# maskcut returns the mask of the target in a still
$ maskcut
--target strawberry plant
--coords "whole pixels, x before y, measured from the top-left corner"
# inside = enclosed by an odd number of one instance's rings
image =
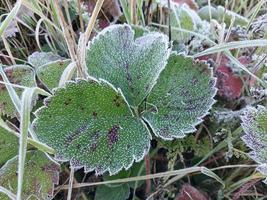
[[[70,162],[74,168],[85,167],[85,171],[95,170],[99,175],[107,171],[111,174],[115,174],[123,168],[128,169],[134,161],[140,161],[148,152],[150,148],[150,140],[153,134],[164,139],[182,138],[187,133],[195,131],[195,127],[207,113],[214,101],[212,97],[216,94],[215,82],[210,69],[205,63],[195,62],[191,58],[180,55],[173,54],[169,57],[168,39],[165,35],[155,32],[151,32],[134,40],[134,32],[129,25],[116,25],[108,27],[89,43],[87,54],[87,63],[89,78],[85,80],[81,79],[68,83],[62,88],[56,88],[53,95],[44,100],[45,106],[40,108],[37,112],[33,127],[34,132],[39,140],[56,150],[56,159]],[[198,94],[198,89],[202,89],[202,94]]]
[[[66,1],[32,0],[5,0],[0,2],[0,200],[26,200],[30,199],[51,200],[152,200],[231,199],[236,200],[267,199],[267,156],[266,61],[266,14],[267,4],[265,0],[242,1],[162,0],[70,0]]]

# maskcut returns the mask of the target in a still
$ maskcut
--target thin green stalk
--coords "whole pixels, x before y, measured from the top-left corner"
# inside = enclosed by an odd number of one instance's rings
[[[126,178],[108,181],[99,182],[91,183],[78,183],[73,185],[73,188],[78,188],[94,186],[110,184],[119,183],[125,183],[135,181],[147,180],[148,179],[160,178],[168,176],[172,176],[181,175],[185,176],[185,175],[193,173],[197,173],[201,172],[206,175],[208,175],[207,170],[210,171],[215,171],[224,169],[237,168],[250,168],[258,166],[256,165],[225,165],[227,166],[216,167],[218,168],[209,169],[205,167],[193,167],[177,170],[159,173],[142,176]],[[67,185],[62,185],[64,186],[60,186],[56,189],[67,189],[70,187]],[[215,178],[216,180],[218,179],[216,178]]]
[[[69,186],[68,191],[67,200],[71,200],[72,192],[73,183],[74,179],[74,174],[75,170],[72,166],[70,169],[69,182]]]
[[[235,49],[251,47],[263,47],[267,46],[267,40],[265,39],[255,39],[257,40],[252,40],[238,41],[230,42],[226,43],[218,44],[203,51],[199,53],[194,55],[194,57],[198,57],[202,56],[216,53],[230,50]]]
[[[22,0],[18,0],[16,4],[11,11],[7,16],[3,22],[1,23],[0,28],[0,37],[2,37],[6,29],[9,25],[13,19],[14,19],[18,12],[22,4]]]
[[[1,186],[0,187],[0,193],[4,193],[5,194],[12,200],[16,200],[16,195],[12,193],[12,192],[5,188]]]
[[[78,58],[76,62],[77,68],[77,73],[78,77],[80,77],[87,78],[88,74],[86,65],[85,60],[86,50],[86,46],[88,42],[94,26],[96,22],[97,17],[99,13],[104,2],[104,0],[98,0],[96,3],[96,4],[89,22],[87,27],[85,33],[80,36],[78,44],[77,56]]]
[[[67,81],[71,80],[71,79],[73,76],[76,69],[76,62],[71,62],[65,69],[62,74],[59,82],[59,87],[60,87],[64,86]]]
[[[127,1],[125,0],[119,0],[122,7],[123,12],[125,17],[128,24],[132,24],[131,17],[127,4]]]
[[[54,154],[55,152],[55,150],[45,144],[42,143],[38,141],[31,138],[27,138],[27,143],[35,147],[41,151],[42,151],[49,154]],[[1,127],[5,129],[11,134],[12,134],[17,137],[19,138],[20,136],[20,134],[8,127],[6,123],[0,118],[0,127]]]
[[[266,0],[261,0],[255,7],[255,9],[252,15],[249,20],[249,24],[248,22],[246,29],[248,31],[252,23],[256,17],[258,13],[259,12],[261,7],[262,7],[265,2],[266,4]]]
[[[16,63],[11,51],[10,46],[8,42],[4,36],[2,36],[2,40],[4,44],[5,49],[7,52],[10,58],[13,65],[16,65]]]
[[[22,95],[22,100],[20,114],[21,119],[20,130],[20,137],[19,142],[20,140],[19,153],[18,173],[18,181],[17,196],[17,200],[21,200],[22,198],[23,179],[24,175],[24,170],[26,155],[27,147],[27,143],[28,133],[30,122],[30,114],[32,99],[35,91],[34,88],[29,88],[24,91]]]

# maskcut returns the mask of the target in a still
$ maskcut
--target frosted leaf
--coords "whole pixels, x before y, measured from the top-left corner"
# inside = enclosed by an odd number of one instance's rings
[[[171,4],[171,8],[170,21],[172,27],[180,28],[185,29],[191,31],[195,31],[197,28],[197,24],[199,23],[200,25],[201,21],[201,20],[194,10],[191,9],[186,5],[179,6],[178,4]],[[184,42],[186,42],[191,38],[191,34],[187,33],[183,33],[181,32],[176,30],[172,30],[172,39]]]
[[[120,92],[116,90],[108,83],[104,81],[99,82],[82,80],[75,82],[67,83],[65,88],[59,88],[52,97],[45,100],[45,106],[35,113],[37,117],[33,123],[33,127],[39,140],[56,150],[56,159],[66,161],[70,161],[71,165],[76,168],[85,167],[85,171],[89,171],[96,170],[96,173],[101,174],[108,170],[110,174],[114,174],[123,168],[127,169],[132,165],[134,160],[140,161],[148,151],[150,147],[150,135],[140,119],[133,116],[129,106]]]
[[[37,75],[40,80],[45,86],[51,90],[56,87],[58,87],[60,79],[62,74],[66,68],[70,63],[70,60],[56,60],[58,61],[50,62],[37,68],[36,71]]]
[[[13,66],[4,68],[4,71],[10,82],[11,83],[23,86],[32,87],[36,86],[35,75],[34,71],[29,66],[23,65],[17,65]],[[17,112],[10,97],[5,85],[0,83],[0,115],[5,114],[11,117],[12,117],[16,116]],[[18,88],[15,89],[19,97],[22,93],[22,89]],[[0,81],[3,81],[1,74],[0,76]]]
[[[209,6],[208,5],[203,7],[198,11],[198,14],[201,18],[205,20],[210,21],[209,11],[211,12],[211,16],[213,20],[214,19],[220,22],[223,20],[224,24],[225,22],[228,27],[231,23],[231,21],[233,18],[235,19],[234,24],[234,26],[240,25],[241,26],[247,26],[247,25],[249,22],[250,21],[246,18],[230,10],[229,10],[222,6],[215,7]]]
[[[250,107],[248,107],[241,118],[242,120],[242,126],[245,133],[245,134],[242,138],[246,145],[252,149],[252,152],[250,152],[250,157],[258,163],[261,164],[267,164],[267,110],[266,108],[262,106],[258,106],[258,108]],[[265,168],[265,172],[267,171]]]
[[[27,152],[25,165],[24,172],[24,176],[22,192],[22,200],[32,199],[47,200],[51,199],[53,195],[54,188],[54,184],[58,184],[59,180],[59,169],[60,171],[59,165],[53,162],[43,153],[39,151],[31,151]],[[17,170],[18,162],[18,157],[16,156],[7,162],[0,170],[0,186],[4,187],[12,192],[16,194],[18,178]],[[2,193],[0,193],[0,200],[9,200],[9,197]]]
[[[54,61],[60,60],[64,59],[62,57],[51,52],[35,52],[29,56],[28,59],[28,63],[30,63],[33,67],[37,68],[41,66]]]
[[[135,106],[139,105],[149,93],[154,85],[160,73],[164,68],[169,55],[168,42],[167,36],[157,32],[150,32],[134,40],[134,32],[130,26],[125,24],[126,25],[116,25],[110,26],[98,34],[89,44],[86,59],[89,75],[93,76],[97,78],[102,78],[108,81],[118,88],[121,88],[129,104]]]
[[[213,98],[216,92],[215,84],[215,80],[212,76],[212,71],[205,63],[192,61],[192,58],[174,54],[172,54],[169,59],[167,66],[161,74],[157,83],[148,97],[147,101],[150,105],[154,105],[152,112],[146,113],[144,116],[147,121],[152,125],[152,129],[154,129],[154,133],[164,139],[182,138],[187,133],[195,132],[195,126],[201,122],[203,117],[208,114],[208,111],[215,102]]]
[[[18,149],[19,143],[18,138],[10,133],[5,129],[0,126],[0,162],[0,166],[1,166],[8,160],[12,158],[16,155],[18,154]],[[1,118],[0,120],[1,122]]]

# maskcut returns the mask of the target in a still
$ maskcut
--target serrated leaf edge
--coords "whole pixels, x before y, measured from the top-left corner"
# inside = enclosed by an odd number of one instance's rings
[[[46,104],[45,102],[49,101],[56,95],[58,91],[67,89],[69,85],[73,84],[77,84],[80,81],[93,81],[100,85],[105,84],[112,88],[116,93],[121,95],[125,101],[132,116],[135,117],[132,111],[121,90],[120,88],[116,89],[112,84],[107,81],[103,79],[83,79],[77,78],[76,81],[69,81],[62,87],[58,87],[53,89],[53,93],[55,94],[44,99],[44,104]],[[110,175],[114,175],[116,174],[124,168],[127,170],[132,166],[135,161],[140,162],[149,151],[151,146],[149,141],[147,150],[145,149],[139,159],[137,159],[135,155],[132,156],[132,160],[129,165],[126,166],[124,165],[116,171],[112,172],[109,167],[104,170],[99,172],[94,168],[88,168],[87,166],[83,165],[78,165],[75,163],[75,169],[80,169],[84,167],[84,172],[87,173],[95,170],[96,174],[100,175],[108,171]],[[66,158],[61,155],[57,154],[57,151],[55,154],[55,160],[61,162],[70,162],[71,166],[74,166],[75,159],[71,158]],[[48,108],[48,105],[44,105],[37,109],[34,113],[36,117],[33,121],[31,127],[33,131],[33,127],[38,119],[39,119],[39,116],[44,109]],[[147,130],[147,134],[149,134],[150,140],[152,139],[152,135],[151,135],[149,130],[145,123],[140,119],[139,118],[140,121]]]
[[[89,42],[87,47],[87,51],[90,51],[91,47],[91,44],[100,39],[101,39],[102,36],[108,33],[110,33],[115,29],[119,27],[128,27],[133,37],[133,44],[136,45],[137,40],[144,37],[148,35],[149,34],[154,34],[161,35],[164,39],[166,41],[165,46],[166,44],[165,49],[167,49],[165,61],[162,63],[161,68],[156,75],[154,81],[151,86],[151,89],[147,92],[147,96],[145,96],[137,106],[139,106],[149,94],[151,92],[153,88],[156,84],[159,77],[161,73],[165,68],[168,62],[168,59],[171,53],[172,42],[169,42],[168,36],[164,34],[159,32],[153,31],[149,31],[142,36],[138,38],[135,39],[134,36],[135,32],[130,25],[123,23],[125,24],[119,24],[108,26],[108,27],[104,29]]]
[[[149,120],[144,117],[141,118],[145,121],[146,126],[149,125],[149,128],[147,127],[148,129],[150,128],[153,132],[154,135],[162,139],[169,141],[171,141],[175,139],[181,139],[188,135],[187,134],[195,132],[198,129],[194,128],[201,123],[203,122],[203,118],[209,114],[212,107],[217,101],[213,98],[216,96],[218,89],[216,86],[217,79],[218,78],[214,77],[212,68],[208,62],[207,61],[199,60],[200,59],[193,60],[195,59],[191,56],[188,56],[184,54],[183,53],[179,54],[178,53],[173,51],[172,53],[171,51],[171,55],[173,54],[179,56],[183,56],[186,60],[186,58],[190,58],[192,62],[193,65],[198,64],[205,64],[210,73],[211,81],[213,82],[212,87],[214,90],[212,91],[213,93],[211,97],[213,100],[206,111],[207,112],[197,118],[198,121],[192,124],[191,127],[193,129],[188,129],[185,131],[181,132],[182,134],[183,135],[178,135],[171,137],[163,137],[156,133],[155,129],[153,127],[149,121]],[[156,113],[152,113],[150,114],[154,114]],[[154,87],[156,85],[155,83]],[[152,89],[153,91],[153,88]]]

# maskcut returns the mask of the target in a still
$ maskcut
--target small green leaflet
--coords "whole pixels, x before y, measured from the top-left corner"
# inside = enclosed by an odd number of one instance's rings
[[[196,131],[195,126],[201,122],[203,117],[208,114],[208,111],[215,102],[213,98],[216,95],[215,80],[212,76],[212,71],[204,62],[195,62],[189,57],[185,57],[181,55],[172,54],[169,59],[167,65],[147,99],[148,104],[154,105],[152,112],[148,112],[144,115],[145,119],[151,126],[155,134],[164,139],[170,140],[174,138],[184,138],[186,133],[190,133]]]
[[[33,127],[39,140],[56,150],[56,159],[66,161],[71,161],[71,165],[76,168],[85,167],[85,171],[90,171],[95,170],[99,175],[108,170],[110,174],[114,174],[123,168],[128,169],[132,164],[134,160],[140,161],[148,151],[150,147],[150,135],[140,119],[134,117],[129,107],[120,91],[115,90],[110,84],[104,81],[99,82],[83,80],[79,80],[76,82],[69,82],[65,88],[60,88],[56,90],[54,95],[45,100],[46,106],[41,108],[36,114],[37,118],[33,123]]]
[[[0,166],[2,166],[7,161],[17,155],[18,153],[19,142],[17,137],[14,135],[8,132],[7,130],[0,126],[0,162]],[[2,120],[0,117],[0,124]]]
[[[55,88],[58,87],[61,76],[63,72],[70,63],[70,60],[56,60],[58,61],[51,62],[36,68],[36,73],[41,82],[51,91]]]
[[[258,163],[261,165],[257,168],[262,174],[267,175],[267,109],[263,106],[258,106],[258,108],[251,107],[247,107],[245,112],[241,119],[242,119],[242,126],[245,133],[245,134],[242,138],[246,145],[252,149],[252,152],[249,153],[250,157]],[[265,181],[266,185],[267,183],[267,178]]]
[[[160,73],[164,68],[169,55],[168,43],[168,38],[163,34],[156,32],[150,32],[134,40],[134,32],[129,25],[123,24],[125,25],[116,25],[110,26],[98,34],[89,44],[86,57],[86,62],[89,74],[96,78],[101,78],[107,80],[117,88],[121,88],[129,104],[133,106],[138,106],[150,92],[156,81]]]
[[[48,200],[53,196],[54,184],[58,184],[59,178],[59,165],[53,162],[43,153],[39,151],[31,151],[27,152],[24,175],[23,188],[23,200],[31,199]],[[9,190],[13,193],[16,193],[17,183],[17,174],[18,158],[17,156],[7,162],[0,170],[0,186],[4,187]],[[0,192],[0,200],[9,200],[9,198],[4,194]]]
[[[28,63],[30,64],[35,68],[37,68],[49,63],[52,62],[60,60],[64,60],[63,59],[62,57],[51,52],[35,52],[29,56],[28,59]]]
[[[35,73],[31,67],[24,65],[17,65],[13,66],[4,68],[4,71],[10,82],[11,83],[16,84],[22,86],[31,87],[35,87],[36,85],[35,77]],[[5,85],[4,84],[0,84],[0,116],[2,113],[2,115],[6,114],[7,116],[14,117],[16,116],[17,112],[10,97]],[[19,96],[22,94],[22,89],[18,88],[15,88],[15,90]],[[0,76],[0,81],[3,81],[1,74]]]
[[[249,22],[249,20],[241,15],[238,14],[230,10],[229,10],[222,6],[215,7],[209,6],[208,5],[203,7],[198,11],[198,14],[201,18],[205,20],[210,21],[210,17],[209,12],[211,12],[211,18],[216,20],[220,22],[222,22],[223,21],[228,27],[231,23],[232,19],[235,19],[234,24],[232,25],[236,26],[240,25],[241,26],[247,26]]]
[[[201,20],[194,10],[192,10],[187,6],[183,5],[181,6],[177,4],[171,4],[170,22],[172,27],[176,27],[184,29],[191,31],[195,31],[197,28],[197,22],[198,24]],[[172,36],[172,40],[177,40],[183,42],[187,42],[191,37],[192,36],[188,33],[176,32],[178,31],[172,30],[171,34]]]

